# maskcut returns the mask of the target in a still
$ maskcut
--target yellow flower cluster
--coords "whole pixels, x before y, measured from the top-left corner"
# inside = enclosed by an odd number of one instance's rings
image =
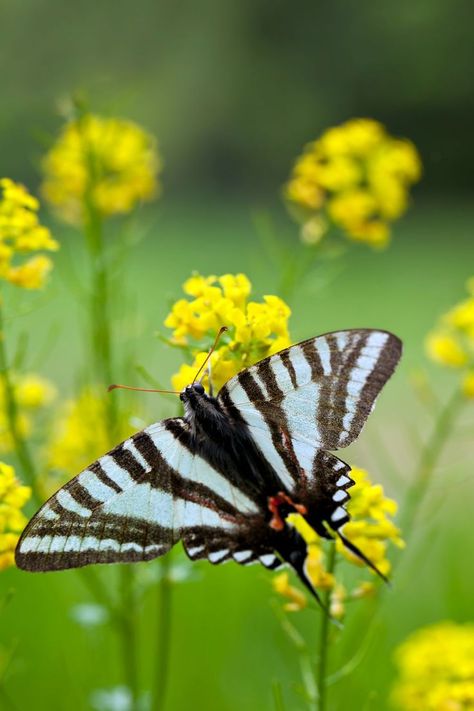
[[[275,295],[264,296],[263,302],[248,301],[252,285],[244,274],[226,274],[219,277],[194,275],[184,283],[183,288],[188,297],[176,301],[165,321],[165,326],[174,330],[172,338],[175,344],[187,347],[188,353],[193,359],[191,364],[183,364],[178,372],[171,378],[174,390],[181,390],[192,381],[197,371],[205,359],[217,333],[222,326],[227,326],[228,330],[221,339],[210,361],[212,383],[214,390],[218,390],[227,380],[240,371],[261,359],[290,345],[288,322],[291,311],[285,302]]]
[[[344,527],[344,535],[362,551],[366,556],[383,574],[387,575],[390,571],[390,563],[387,556],[388,541],[400,548],[405,547],[400,532],[391,519],[397,512],[397,502],[385,496],[382,485],[373,484],[365,470],[358,468],[352,468],[351,475],[356,484],[350,489],[351,498],[347,507],[352,519]],[[336,545],[339,551],[351,562],[360,566],[366,565],[356,557],[338,540]]]
[[[16,424],[18,430],[22,437],[30,436],[33,427],[32,416],[43,408],[51,404],[56,394],[54,386],[47,380],[33,373],[22,375],[12,375],[14,395],[18,410]],[[0,380],[0,452],[4,454],[13,451],[14,445],[11,434],[7,409],[7,401],[4,382]]]
[[[351,498],[347,507],[352,519],[344,526],[344,535],[352,542],[386,575],[390,569],[390,564],[386,556],[388,543],[391,542],[398,546],[404,546],[399,531],[390,519],[397,511],[396,502],[386,497],[381,486],[372,484],[365,470],[354,467],[350,473],[356,484],[351,488]],[[322,539],[318,535],[299,514],[291,514],[287,519],[290,525],[294,526],[307,543],[308,547],[307,568],[310,580],[317,590],[331,590],[330,604],[332,616],[343,617],[345,610],[344,601],[358,599],[373,593],[373,583],[363,582],[349,592],[336,579],[334,574],[327,571]],[[274,589],[290,601],[285,608],[290,611],[301,610],[306,604],[306,596],[290,584],[288,574],[284,573],[275,577],[273,583]],[[365,564],[347,550],[338,538],[336,544],[336,551],[349,561],[359,566]]]
[[[48,274],[53,266],[50,258],[43,254],[30,254],[35,252],[50,251],[56,251],[60,245],[51,237],[50,231],[39,222],[37,213],[39,209],[39,201],[27,191],[25,187],[7,178],[2,178],[0,182],[0,277],[13,284],[26,289],[37,289],[42,287]],[[21,263],[15,263],[19,257]],[[28,254],[27,260],[22,259]]]
[[[436,362],[449,367],[461,369],[463,373],[462,387],[465,395],[470,398],[474,398],[474,277],[467,282],[468,297],[456,305],[443,315],[437,327],[429,334],[426,344],[428,355]]]
[[[64,404],[58,415],[56,425],[51,428],[52,434],[47,447],[46,457],[47,469],[53,473],[52,479],[44,483],[47,493],[51,492],[58,482],[62,483],[63,479],[78,473],[97,458],[109,450],[115,443],[111,442],[107,428],[107,417],[106,404],[103,394],[101,397],[93,388],[85,388],[76,399],[72,399]],[[130,419],[126,416],[121,419],[121,428],[117,438],[125,439],[132,433],[133,429],[128,423]]]
[[[16,478],[13,467],[0,461],[0,571],[14,564],[14,551],[19,538],[19,535],[28,521],[21,510],[32,494],[30,487],[21,485]]]
[[[381,124],[371,119],[352,119],[323,133],[317,140],[307,145],[302,155],[297,159],[290,178],[284,189],[285,197],[296,216],[303,222],[302,237],[306,242],[314,243],[320,240],[331,222],[340,228],[350,239],[383,248],[388,242],[390,234],[390,223],[397,219],[406,211],[410,186],[419,180],[421,175],[421,161],[415,146],[408,140],[396,139],[389,135]]]
[[[47,199],[67,221],[75,223],[83,219],[86,205],[90,205],[103,216],[128,213],[141,201],[150,201],[158,192],[157,174],[162,166],[153,137],[139,126],[131,121],[117,118],[106,118],[91,114],[85,115],[66,124],[57,141],[43,159],[42,166],[44,172],[43,193]]]
[[[399,669],[400,677],[393,693],[393,699],[397,706],[404,711],[472,711],[474,707],[474,624],[459,625],[452,622],[443,622],[416,631],[396,651],[396,659]]]

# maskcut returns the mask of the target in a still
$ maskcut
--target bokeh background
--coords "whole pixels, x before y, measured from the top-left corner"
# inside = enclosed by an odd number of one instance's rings
[[[467,0],[419,0],[415,2],[272,2],[158,2],[150,0],[66,3],[52,0],[2,0],[0,7],[0,61],[2,69],[0,115],[0,173],[25,183],[36,193],[39,183],[38,162],[61,123],[60,109],[72,91],[82,92],[97,112],[134,118],[157,136],[165,164],[161,200],[134,217],[131,230],[141,237],[120,264],[116,282],[125,284],[128,316],[120,314],[119,344],[127,358],[143,365],[164,383],[175,369],[176,354],[154,337],[184,279],[195,269],[204,273],[247,272],[258,294],[273,293],[278,287],[277,267],[259,241],[258,216],[269,214],[280,237],[289,244],[298,237],[281,201],[280,190],[301,147],[329,126],[355,116],[370,116],[383,122],[392,134],[409,137],[418,146],[424,165],[424,178],[414,191],[411,212],[395,227],[392,246],[381,254],[359,245],[351,247],[340,270],[325,287],[310,278],[293,299],[292,335],[296,339],[343,327],[370,326],[394,330],[405,342],[405,359],[358,443],[345,454],[348,461],[367,467],[393,498],[400,500],[415,469],[420,440],[425,440],[432,421],[413,396],[413,374],[425,367],[442,401],[454,386],[455,377],[427,364],[422,342],[440,313],[462,297],[464,281],[473,273],[474,178],[473,5]],[[288,696],[288,709],[304,708],[295,691],[299,662],[271,607],[274,594],[265,571],[198,564],[194,579],[174,587],[168,711],[193,708],[220,711],[272,709],[271,682],[280,679]],[[473,574],[466,548],[472,536],[472,429],[474,414],[471,409],[447,452],[407,553],[407,559],[384,602],[385,613],[354,671],[332,691],[331,710],[389,709],[387,698],[394,674],[392,650],[412,629],[447,618],[462,622],[472,617]],[[16,709],[89,709],[91,691],[121,682],[115,635],[107,623],[89,628],[78,626],[71,611],[89,595],[74,572],[35,576],[11,570],[1,574],[0,589],[12,596],[2,615],[0,638],[3,650],[15,650],[8,684]],[[31,350],[39,355],[41,371],[55,380],[64,398],[71,394],[84,355],[83,316],[71,282],[82,270],[76,233],[45,216],[61,246],[50,288],[14,328],[27,332]],[[137,621],[144,689],[149,681],[155,652],[154,593],[150,588]],[[336,665],[351,658],[360,641],[350,621],[334,652]],[[167,401],[145,395],[143,403],[151,420],[173,413]],[[297,621],[307,636],[317,629],[317,614],[310,609]]]

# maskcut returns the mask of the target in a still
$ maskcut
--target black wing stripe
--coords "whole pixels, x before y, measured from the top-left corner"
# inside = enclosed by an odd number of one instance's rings
[[[89,471],[93,472],[96,476],[99,481],[103,484],[117,493],[121,493],[123,490],[112,478],[108,476],[101,464],[99,459],[88,467]]]
[[[267,449],[262,453],[267,457],[272,454],[272,461],[276,474],[281,480],[282,487],[291,490],[297,475],[294,468],[294,454],[289,443],[288,439],[284,439],[283,433],[288,431],[285,414],[276,402],[272,404],[272,415],[268,416],[268,410],[260,388],[249,369],[242,372],[237,376],[242,387],[249,398],[254,401],[254,407],[260,414],[264,423],[269,431],[274,452]],[[271,371],[272,375],[266,377],[270,388],[277,388],[275,376],[266,362],[267,369]],[[264,446],[262,437],[259,441],[259,447]],[[256,392],[261,397],[254,398]],[[267,447],[272,446],[268,442]]]

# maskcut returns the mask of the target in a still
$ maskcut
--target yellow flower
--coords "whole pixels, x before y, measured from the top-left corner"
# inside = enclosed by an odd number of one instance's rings
[[[18,407],[16,426],[22,437],[26,437],[31,434],[34,420],[32,416],[44,407],[50,405],[54,398],[56,393],[55,389],[49,381],[33,373],[22,375],[11,373],[14,394]],[[10,453],[14,448],[7,411],[7,404],[4,383],[0,381],[0,453]]]
[[[469,371],[465,376],[463,382],[463,391],[466,397],[470,398],[474,398],[474,371]]]
[[[46,198],[68,222],[79,222],[84,219],[84,211],[88,201],[103,216],[128,213],[140,202],[152,200],[159,191],[157,176],[162,167],[153,137],[139,126],[131,121],[117,118],[106,118],[91,114],[87,114],[64,125],[57,141],[43,159],[42,165],[44,176],[42,191]]]
[[[289,579],[289,575],[286,571],[275,576],[272,581],[273,588],[276,592],[289,600],[284,606],[284,609],[291,612],[299,611],[305,608],[307,604],[307,600],[306,595],[297,588],[291,585]]]
[[[428,336],[427,343],[427,350],[430,357],[437,362],[443,365],[454,367],[464,367],[468,362],[468,355],[454,335],[440,331],[436,331]]]
[[[0,462],[0,571],[14,564],[14,551],[21,532],[28,521],[21,510],[31,496],[31,488],[21,485],[15,476],[15,472],[12,466]]]
[[[25,256],[33,252],[54,251],[58,249],[59,245],[52,237],[48,229],[39,223],[38,216],[39,203],[22,185],[18,184],[7,178],[2,178],[0,182],[0,277],[11,283],[26,289],[37,289],[42,287],[52,267],[52,262],[49,257],[42,254],[33,255],[24,260]]]
[[[397,649],[395,657],[399,672],[399,678],[393,690],[393,702],[403,711],[472,711],[474,707],[474,623],[462,625],[446,621],[416,631]]]
[[[18,286],[28,289],[38,289],[42,287],[48,275],[52,268],[52,261],[46,255],[37,255],[24,264],[17,267],[13,267],[9,270],[8,281]]]
[[[288,204],[303,225],[314,222],[315,218],[319,218],[321,224],[325,224],[327,218],[352,240],[366,243],[374,247],[383,247],[388,243],[390,235],[390,223],[399,218],[407,209],[410,186],[421,178],[421,162],[415,147],[410,141],[392,138],[380,123],[370,119],[354,119],[324,132],[319,139],[307,145],[302,155],[297,159],[290,178],[284,189],[284,194]],[[306,242],[311,231],[303,228],[301,233]],[[318,239],[323,235],[318,231]]]
[[[57,421],[51,429],[52,434],[46,449],[46,459],[47,467],[59,481],[78,473],[105,452],[113,446],[108,433],[106,404],[103,397],[91,388],[85,388],[76,399],[66,402],[62,409],[58,414]],[[121,429],[116,438],[125,439],[133,432],[133,428],[129,425],[129,417],[125,416],[121,420]],[[55,482],[46,482],[47,491],[54,488]]]
[[[474,398],[474,300],[473,287],[474,281],[472,277],[467,283],[467,289],[470,294],[468,298],[463,300],[447,311],[440,319],[434,330],[429,334],[426,340],[426,348],[428,356],[434,361],[445,366],[463,370],[461,377],[461,388],[466,397]]]
[[[228,330],[221,339],[210,360],[210,370],[213,389],[217,391],[227,380],[244,368],[290,345],[288,322],[291,312],[286,303],[275,295],[266,295],[262,302],[248,301],[252,285],[244,274],[205,277],[195,274],[183,284],[183,290],[191,299],[179,299],[173,306],[164,323],[166,327],[173,329],[172,339],[175,344],[186,346],[190,362],[183,364],[177,373],[171,377],[174,390],[181,390],[192,381],[207,354],[219,329],[226,325]],[[208,383],[207,374],[204,380],[205,387]]]
[[[367,557],[386,576],[390,570],[390,563],[386,556],[388,543],[392,542],[398,547],[404,546],[399,530],[390,519],[397,513],[397,505],[395,501],[385,496],[382,485],[373,485],[366,471],[356,467],[351,470],[351,476],[356,483],[350,490],[351,499],[346,507],[352,518],[344,527],[344,534],[346,538],[357,546]],[[344,547],[339,538],[336,542],[337,549],[351,562],[357,565],[364,566],[363,562]]]
[[[29,373],[24,375],[18,379],[15,387],[17,403],[22,407],[34,410],[49,405],[53,401],[56,396],[56,390],[52,384],[44,378],[33,373]]]

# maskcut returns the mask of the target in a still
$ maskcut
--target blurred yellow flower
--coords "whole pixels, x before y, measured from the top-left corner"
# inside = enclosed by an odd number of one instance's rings
[[[426,348],[428,356],[434,361],[442,365],[463,370],[462,381],[462,389],[465,395],[470,398],[474,397],[474,280],[470,279],[467,283],[468,297],[447,311],[439,320],[438,324],[426,339]]]
[[[21,485],[15,476],[15,472],[12,466],[0,462],[0,571],[14,564],[14,551],[20,534],[28,521],[21,510],[31,496],[31,488]]]
[[[37,213],[39,209],[39,202],[21,185],[3,177],[0,181],[0,277],[11,283],[26,289],[38,289],[44,285],[46,278],[52,267],[52,260],[44,254],[36,254],[24,260],[25,255],[29,255],[33,252],[50,251],[56,251],[60,245],[51,237],[50,231],[39,222]]]
[[[283,572],[275,575],[272,581],[273,589],[279,594],[288,599],[288,602],[284,606],[284,610],[291,612],[299,611],[305,608],[307,604],[307,600],[306,595],[297,588],[291,585],[288,572]]]
[[[399,678],[393,690],[393,700],[397,707],[405,711],[472,711],[474,707],[474,624],[470,623],[462,625],[447,621],[417,630],[396,651],[396,662],[399,669]]]
[[[399,218],[407,209],[410,186],[421,178],[421,161],[415,146],[407,140],[396,139],[389,135],[381,124],[371,119],[352,119],[338,126],[328,129],[315,141],[307,145],[303,153],[296,161],[290,178],[284,189],[285,198],[302,225],[302,238],[308,242],[307,224],[319,218],[319,227],[328,225],[327,219],[342,230],[352,240],[363,242],[375,247],[383,247],[388,243],[390,235],[390,223]]]
[[[106,405],[103,395],[101,396],[91,388],[85,388],[76,399],[67,401],[58,413],[57,421],[51,429],[51,436],[45,450],[46,469],[52,473],[51,480],[43,482],[46,493],[51,493],[58,483],[78,473],[101,455],[110,450],[115,442],[111,442],[108,431]],[[125,416],[120,419],[121,427],[118,437],[122,439],[126,438],[133,432],[133,428],[129,424],[129,417]]]
[[[16,425],[19,433],[23,438],[31,434],[33,426],[32,416],[39,410],[50,405],[56,395],[56,391],[53,385],[45,379],[33,373],[21,375],[11,372],[11,377],[14,395],[18,410],[17,414]],[[0,452],[4,454],[13,451],[14,447],[7,410],[7,401],[4,381],[0,380]]]
[[[66,124],[56,142],[44,158],[42,164],[44,176],[42,190],[45,197],[67,221],[75,223],[82,221],[88,204],[104,216],[128,213],[140,202],[152,200],[159,192],[157,177],[161,169],[161,162],[154,138],[138,125],[128,120],[116,118],[106,118],[91,114],[87,114]]]
[[[174,343],[187,347],[191,362],[185,363],[171,379],[174,390],[181,390],[192,381],[197,371],[203,362],[221,326],[227,326],[228,330],[221,339],[210,360],[212,386],[216,391],[232,376],[257,361],[290,345],[288,322],[291,311],[284,301],[273,295],[264,296],[263,302],[248,301],[252,285],[244,274],[203,277],[196,273],[183,284],[183,291],[193,299],[179,299],[173,306],[164,323],[166,327],[173,329],[172,339]]]
[[[466,397],[470,398],[474,398],[474,371],[469,371],[465,376],[463,382],[463,391]]]

